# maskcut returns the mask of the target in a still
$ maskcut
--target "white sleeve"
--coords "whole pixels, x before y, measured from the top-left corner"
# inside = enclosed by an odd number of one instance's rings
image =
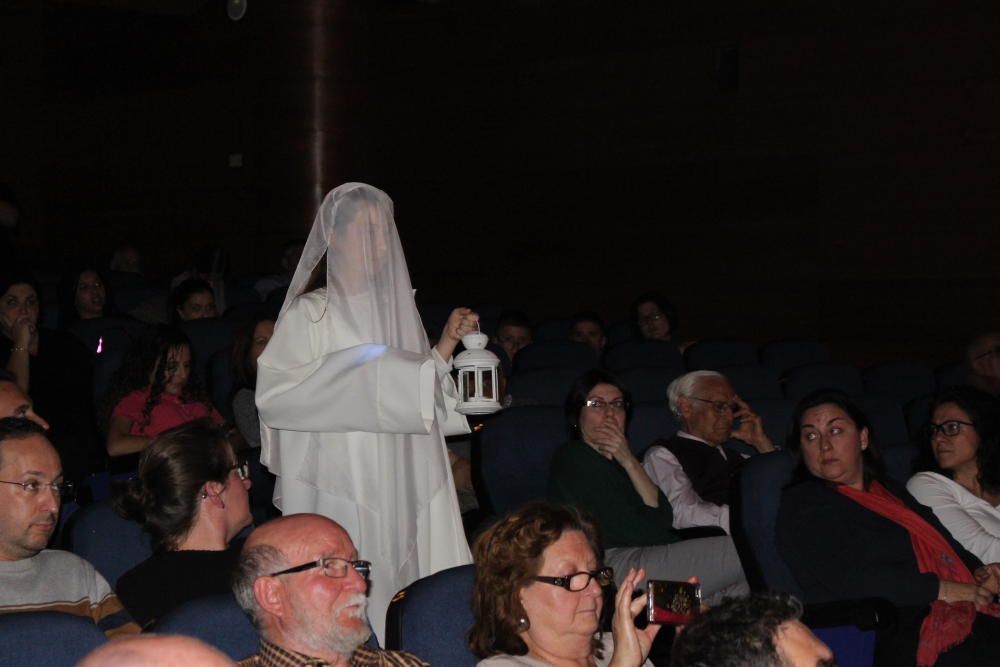
[[[922,504],[930,508],[955,539],[984,563],[1000,562],[1000,513],[985,503],[976,502],[974,507],[963,503],[963,496],[968,495],[967,501],[978,500],[953,481],[935,473],[923,472],[913,476],[907,484],[907,490]]]
[[[645,454],[643,466],[650,478],[662,491],[670,503],[673,514],[673,527],[677,529],[704,526],[719,526],[729,534],[729,506],[711,503],[702,499],[695,490],[675,455],[663,446],[654,446]]]
[[[431,356],[434,361],[438,379],[441,389],[442,403],[438,406],[438,413],[439,425],[442,435],[447,436],[466,434],[471,431],[466,417],[455,410],[459,400],[458,391],[451,373],[453,365],[451,361],[444,361],[436,348],[431,348]]]

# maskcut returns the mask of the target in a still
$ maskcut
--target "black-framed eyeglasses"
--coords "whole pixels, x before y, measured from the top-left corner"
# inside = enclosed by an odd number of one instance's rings
[[[249,477],[249,465],[247,460],[241,460],[228,468],[227,473],[235,470],[240,480],[245,482]]]
[[[609,407],[614,411],[618,412],[627,409],[628,403],[625,399],[621,398],[610,401],[606,401],[601,398],[590,398],[585,401],[585,406],[594,410],[602,411]]]
[[[315,568],[321,568],[324,575],[330,578],[344,578],[352,568],[367,581],[370,576],[372,566],[371,562],[364,560],[349,560],[336,557],[329,557],[292,567],[267,575],[272,577],[305,571]]]
[[[723,412],[728,409],[734,413],[738,412],[740,408],[739,404],[734,402],[720,401],[714,401],[693,396],[688,396],[689,399],[709,404],[719,413]]]
[[[74,483],[67,481],[47,483],[35,480],[26,482],[17,482],[0,480],[0,483],[16,485],[21,486],[28,495],[35,495],[45,488],[49,488],[56,495],[65,500],[72,498],[75,491]]]
[[[948,420],[941,423],[935,423],[931,422],[928,426],[930,433],[932,437],[940,433],[950,437],[955,436],[959,434],[963,426],[967,426],[974,427],[975,425],[971,423],[959,420]]]
[[[589,584],[592,579],[596,579],[598,583],[601,587],[605,587],[611,584],[613,580],[613,568],[609,567],[604,567],[596,570],[578,572],[560,577],[542,576],[540,575],[531,577],[533,580],[563,588],[571,592],[578,592],[584,590]]]

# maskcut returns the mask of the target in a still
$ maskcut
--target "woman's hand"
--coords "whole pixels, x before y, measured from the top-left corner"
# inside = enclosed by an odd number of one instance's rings
[[[450,359],[457,345],[461,341],[462,337],[477,330],[477,324],[479,320],[479,315],[468,308],[462,307],[453,310],[444,327],[436,348],[441,357],[446,361]]]
[[[732,432],[731,436],[752,446],[760,453],[770,452],[775,449],[764,429],[762,418],[751,410],[748,404],[739,397],[735,395],[734,400],[740,409],[733,416],[734,420],[740,419],[740,426]]]
[[[631,460],[637,460],[629,447],[628,441],[622,429],[613,420],[606,420],[594,429],[591,439],[596,450],[609,460],[614,460],[623,466]]]
[[[16,348],[29,350],[33,353],[37,353],[38,341],[38,334],[37,327],[33,321],[26,317],[21,317],[14,321],[12,328],[13,340],[13,346]]]
[[[652,642],[660,629],[660,625],[651,623],[641,630],[636,627],[633,619],[645,608],[645,598],[642,596],[632,599],[632,594],[636,587],[645,578],[645,572],[642,568],[635,570],[631,568],[619,587],[615,600],[615,610],[612,622],[612,631],[614,642],[614,650],[609,667],[638,667],[644,663],[648,656]]]
[[[960,602],[973,602],[978,610],[982,610],[994,602],[994,594],[982,585],[976,584],[969,584],[945,580],[940,580],[938,599],[949,603]]]
[[[979,585],[995,595],[1000,594],[1000,563],[990,563],[977,568],[974,574],[976,580]]]

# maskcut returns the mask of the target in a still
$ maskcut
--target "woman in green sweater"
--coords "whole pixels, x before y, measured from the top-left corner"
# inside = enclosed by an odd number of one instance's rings
[[[666,497],[649,478],[629,447],[626,434],[630,410],[630,393],[611,373],[594,368],[576,380],[566,400],[566,417],[573,439],[555,454],[549,474],[549,498],[556,502],[573,505],[594,517],[601,528],[606,549],[605,562],[620,574],[643,567],[649,579],[686,580],[694,575],[699,578],[705,600],[712,602],[724,596],[744,595],[750,592],[731,537],[721,536],[681,541],[672,529],[673,514]]]

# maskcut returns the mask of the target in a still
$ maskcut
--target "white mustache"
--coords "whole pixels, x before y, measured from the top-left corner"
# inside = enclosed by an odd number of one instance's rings
[[[334,609],[335,615],[339,615],[342,611],[346,611],[348,607],[354,607],[348,611],[349,616],[358,618],[366,618],[367,610],[367,597],[362,593],[356,593],[351,595]]]

